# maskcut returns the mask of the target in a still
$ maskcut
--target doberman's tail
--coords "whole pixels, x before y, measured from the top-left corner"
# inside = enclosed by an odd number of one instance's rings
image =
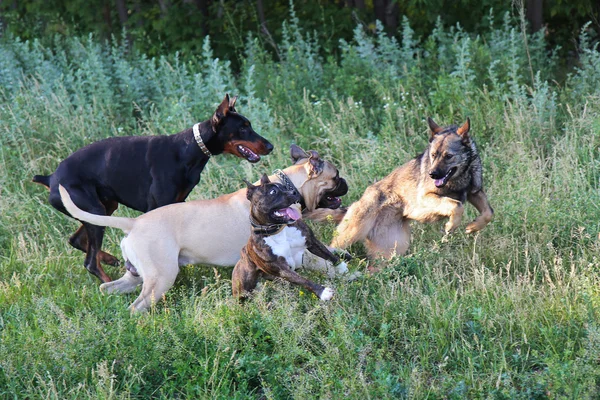
[[[32,180],[35,183],[37,183],[45,186],[49,188],[50,184],[50,179],[51,175],[35,175]]]
[[[116,217],[93,214],[82,210],[75,205],[66,189],[61,185],[59,185],[59,190],[62,202],[67,211],[75,218],[81,221],[84,221],[97,226],[107,226],[117,228],[122,230],[126,233],[129,233],[133,228],[135,220],[132,218]]]

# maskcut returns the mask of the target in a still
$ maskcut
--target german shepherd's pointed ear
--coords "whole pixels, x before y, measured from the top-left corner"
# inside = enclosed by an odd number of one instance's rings
[[[429,116],[427,120],[430,130],[431,130],[430,141],[432,140],[434,136],[444,130],[443,129],[443,128],[436,124],[432,118],[430,117]]]
[[[251,200],[254,192],[258,187],[258,186],[253,185],[253,184],[245,179],[243,179],[243,180],[247,187],[247,192],[246,196],[248,200]]]
[[[229,94],[226,94],[223,100],[216,110],[211,120],[214,131],[216,128],[224,117],[225,117],[235,103],[238,97],[234,97],[233,100],[230,99]]]
[[[457,133],[460,137],[461,136],[463,144],[467,144],[470,142],[470,138],[468,134],[470,130],[470,120],[468,116],[467,119],[465,123],[457,129]]]
[[[310,154],[309,154],[301,148],[298,146],[294,144],[293,143],[290,147],[290,151],[291,157],[293,162],[296,163],[300,160],[306,158],[310,158]]]

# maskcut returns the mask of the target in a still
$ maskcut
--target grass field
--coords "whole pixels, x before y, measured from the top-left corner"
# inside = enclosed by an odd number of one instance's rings
[[[292,14],[276,62],[257,39],[249,37],[242,70],[233,74],[227,61],[214,59],[207,39],[203,54],[189,61],[172,56],[155,59],[129,53],[119,43],[102,43],[94,38],[56,38],[51,46],[4,37],[0,46],[0,398],[313,398],[552,398],[598,398],[600,394],[600,208],[600,53],[583,29],[578,62],[568,69],[545,45],[543,35],[529,36],[526,47],[520,29],[505,20],[490,23],[494,28],[477,36],[440,25],[426,38],[416,38],[405,20],[401,44],[388,38],[381,30],[371,35],[357,27],[353,42],[341,42],[335,58],[299,28]],[[413,242],[408,254],[391,260],[382,272],[349,283],[312,273],[312,279],[335,286],[336,296],[329,304],[284,283],[270,283],[249,302],[241,306],[231,299],[229,268],[185,266],[165,300],[147,315],[131,317],[126,307],[137,295],[105,296],[98,291],[99,282],[83,269],[83,255],[66,244],[77,224],[49,206],[45,189],[30,182],[32,175],[51,172],[63,158],[87,143],[110,136],[171,134],[209,117],[225,92],[241,95],[237,109],[252,120],[255,130],[276,144],[276,150],[256,166],[228,156],[212,159],[190,198],[211,198],[243,186],[242,181],[288,165],[290,143],[316,150],[338,166],[351,187],[345,205],[357,199],[368,185],[423,150],[427,143],[427,115],[441,124],[460,123],[469,115],[484,165],[484,182],[496,219],[478,235],[466,236],[464,226],[476,214],[470,205],[461,230],[443,244],[440,224],[413,225]],[[118,256],[121,233],[109,229],[103,248]],[[365,271],[364,249],[356,244],[351,270]],[[320,239],[329,243],[334,230],[331,225],[314,225]],[[121,275],[122,268],[105,267],[113,279]],[[117,215],[136,215],[122,206]]]

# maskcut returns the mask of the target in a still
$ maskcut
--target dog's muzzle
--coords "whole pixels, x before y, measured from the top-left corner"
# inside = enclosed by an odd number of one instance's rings
[[[434,178],[434,183],[437,188],[441,188],[445,186],[456,171],[457,169],[458,168],[454,167],[445,172],[438,169],[437,169],[429,173],[429,175],[433,180]]]
[[[335,188],[325,192],[322,197],[317,206],[317,208],[323,208],[336,209],[340,207],[342,203],[341,197],[347,194],[348,190],[348,186],[345,179],[338,177]]]

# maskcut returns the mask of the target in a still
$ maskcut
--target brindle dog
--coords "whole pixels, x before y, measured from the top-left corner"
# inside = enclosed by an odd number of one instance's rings
[[[312,292],[322,300],[326,301],[332,298],[334,293],[332,289],[313,282],[299,275],[293,269],[300,267],[305,249],[318,256],[335,264],[339,263],[339,257],[331,253],[326,246],[316,239],[311,229],[300,219],[301,213],[292,206],[300,201],[300,197],[296,191],[288,190],[282,184],[270,182],[268,176],[263,175],[260,186],[255,186],[248,182],[247,197],[251,202],[251,212],[250,217],[252,225],[251,235],[246,245],[241,252],[241,257],[234,269],[232,277],[232,292],[235,297],[244,297],[256,287],[259,277],[263,276],[272,277],[280,277],[294,284],[299,285]]]

